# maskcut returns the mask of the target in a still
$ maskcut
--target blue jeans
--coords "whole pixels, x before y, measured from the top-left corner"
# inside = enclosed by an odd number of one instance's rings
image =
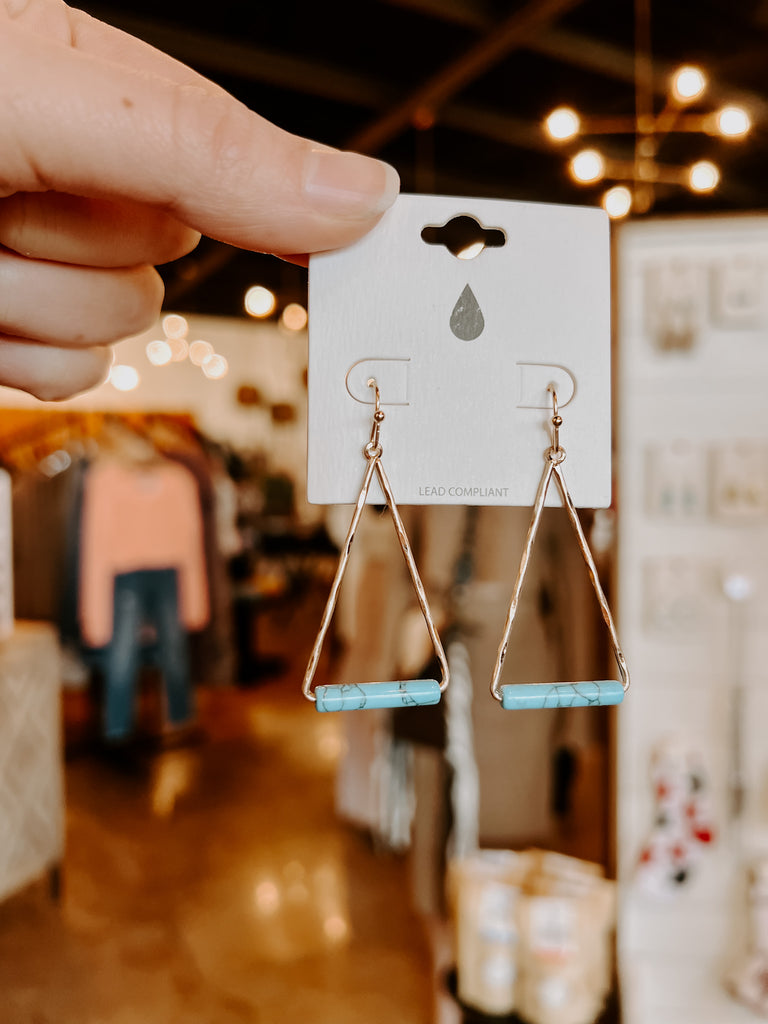
[[[187,634],[179,618],[177,576],[176,569],[152,569],[119,574],[114,578],[114,623],[112,640],[104,651],[105,692],[104,697],[104,735],[113,740],[125,738],[133,730],[136,702],[136,686],[140,666],[147,649],[142,643],[142,632],[149,625],[154,631],[153,659],[162,673],[165,691],[167,718],[176,725],[190,719],[192,708]]]

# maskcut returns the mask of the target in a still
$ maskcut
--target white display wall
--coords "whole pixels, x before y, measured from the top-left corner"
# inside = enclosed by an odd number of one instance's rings
[[[709,217],[629,223],[620,233],[617,246],[618,334],[616,407],[619,527],[618,578],[619,633],[632,675],[632,687],[618,715],[618,851],[622,893],[618,949],[626,1024],[734,1024],[762,1019],[729,996],[722,982],[730,967],[743,956],[747,930],[745,867],[768,850],[768,396],[768,217]],[[670,737],[701,764],[717,838],[712,845],[699,845],[684,882],[660,886],[654,895],[639,883],[637,861],[654,827],[655,808],[649,767],[654,748]],[[736,686],[743,682],[741,754],[746,797],[740,818],[732,813],[733,715]],[[736,576],[752,593],[741,602],[727,599],[724,581]]]
[[[135,369],[139,380],[131,390],[118,390],[111,381],[65,402],[45,403],[17,390],[0,386],[0,407],[29,408],[41,411],[86,410],[125,412],[129,411],[189,413],[206,436],[246,452],[262,452],[268,456],[270,472],[287,474],[295,482],[300,516],[308,522],[315,522],[322,513],[306,504],[307,391],[305,382],[308,348],[307,331],[290,331],[272,322],[260,322],[247,319],[188,315],[188,341],[205,340],[227,361],[228,371],[219,379],[210,379],[188,359],[160,366],[152,365],[146,355],[147,344],[164,336],[161,321],[141,334],[124,340],[115,345],[115,364]],[[242,405],[238,400],[238,390],[244,386],[257,389],[261,397],[258,404]],[[275,422],[270,411],[277,403],[292,406],[293,416],[288,422]]]
[[[115,363],[133,367],[138,373],[138,383],[132,390],[120,391],[108,382],[71,400],[49,405],[16,390],[0,386],[0,407],[47,409],[172,411],[191,413],[202,430],[214,439],[230,442],[240,447],[269,449],[277,468],[294,469],[299,464],[297,475],[305,475],[306,451],[306,388],[303,377],[307,366],[307,331],[287,331],[273,322],[260,322],[247,319],[188,315],[188,341],[205,340],[228,361],[228,372],[219,379],[210,379],[188,359],[161,366],[151,365],[145,352],[148,342],[165,337],[160,321],[142,334],[123,340],[115,346]],[[274,426],[269,409],[274,403],[287,403],[295,407],[296,417],[291,423]],[[235,398],[241,385],[256,386],[262,395],[261,405],[241,406]]]

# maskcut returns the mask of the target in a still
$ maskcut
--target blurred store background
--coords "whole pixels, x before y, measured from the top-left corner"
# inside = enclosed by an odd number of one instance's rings
[[[739,1024],[768,1017],[768,762],[766,758],[765,596],[768,588],[768,431],[763,410],[768,367],[768,75],[768,4],[645,0],[382,0],[199,5],[139,0],[83,8],[186,62],[289,131],[392,161],[407,192],[603,207],[611,219],[613,265],[614,479],[612,507],[580,513],[634,674],[624,706],[501,714],[487,689],[530,509],[419,505],[402,509],[430,601],[450,647],[458,700],[443,710],[316,715],[300,685],[352,510],[306,502],[308,307],[306,269],[205,238],[193,254],[161,269],[167,293],[162,321],[120,344],[109,380],[90,394],[52,405],[0,388],[0,1023],[5,1024],[188,1024],[397,1022],[423,1024],[528,1020],[529,1024]],[[368,509],[316,681],[416,678],[431,658],[390,519]],[[507,680],[607,679],[612,653],[566,516],[547,508],[525,590]]]

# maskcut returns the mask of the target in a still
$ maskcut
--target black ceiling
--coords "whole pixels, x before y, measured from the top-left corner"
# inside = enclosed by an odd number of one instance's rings
[[[82,3],[81,8],[156,45],[225,87],[253,109],[289,130],[332,145],[374,153],[393,163],[401,174],[403,190],[572,203],[597,203],[604,188],[578,188],[568,177],[564,152],[547,141],[539,125],[548,111],[564,102],[591,116],[632,115],[635,109],[635,3],[649,10],[656,111],[662,108],[669,70],[680,63],[700,63],[711,76],[710,90],[698,110],[706,111],[729,99],[747,105],[756,125],[746,142],[725,142],[702,134],[668,135],[658,156],[665,163],[687,164],[706,156],[718,162],[724,172],[721,187],[711,196],[695,196],[679,187],[658,190],[654,213],[764,209],[767,204],[765,183],[768,147],[768,0],[655,0],[552,0],[280,0],[276,2],[221,0],[214,4],[194,5],[187,0],[115,0],[110,5]],[[305,273],[268,256],[243,254],[205,239],[195,254],[164,270],[168,306],[193,312],[240,315],[244,287],[259,280],[279,289],[286,300],[304,297]],[[610,156],[631,160],[635,139],[630,135],[613,135],[596,141]]]

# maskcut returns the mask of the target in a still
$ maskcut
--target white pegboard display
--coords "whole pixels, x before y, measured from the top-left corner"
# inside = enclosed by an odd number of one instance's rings
[[[724,1024],[762,1019],[729,997],[722,980],[740,954],[747,926],[742,873],[752,858],[768,851],[768,746],[764,740],[768,700],[768,429],[763,397],[768,379],[768,217],[714,217],[629,224],[620,231],[618,242],[617,462],[619,475],[618,626],[633,679],[632,695],[619,714],[618,855],[623,891],[619,941],[626,1019],[635,1024],[698,1022]],[[636,880],[637,857],[654,822],[649,765],[654,747],[671,734],[697,751],[705,761],[718,835],[714,846],[703,851],[688,877],[661,902],[641,891]],[[744,798],[741,816],[733,816],[736,766],[743,772]],[[738,608],[734,607],[732,580],[748,581]]]
[[[355,502],[364,469],[362,449],[369,436],[373,396],[367,379],[376,377],[386,418],[382,431],[383,459],[398,502],[414,504],[532,505],[550,438],[551,399],[546,386],[555,383],[564,421],[561,441],[568,453],[566,476],[576,506],[603,507],[610,503],[610,277],[607,217],[595,208],[442,197],[402,196],[371,233],[346,250],[313,256],[310,263],[310,324],[308,466],[308,499],[319,504]],[[421,233],[437,232],[457,217],[471,218],[495,237],[475,258],[460,258],[445,245],[426,241]],[[383,501],[377,484],[368,500]]]

